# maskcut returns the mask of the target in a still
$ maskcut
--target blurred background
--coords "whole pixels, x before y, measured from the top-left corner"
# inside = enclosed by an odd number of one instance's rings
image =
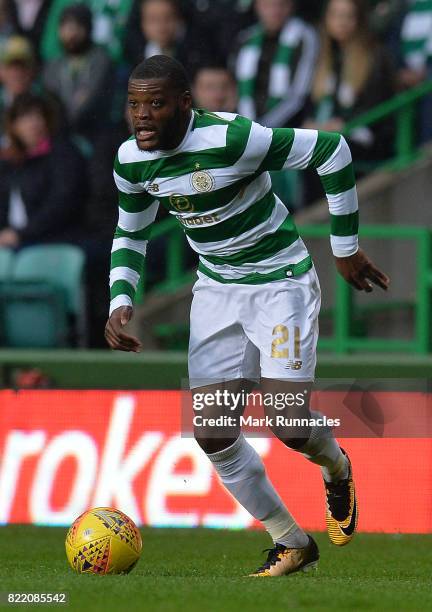
[[[0,346],[14,348],[106,348],[102,332],[107,318],[110,245],[117,219],[116,194],[112,177],[113,158],[120,143],[129,136],[125,96],[130,69],[144,58],[160,52],[178,58],[186,67],[191,79],[195,106],[212,110],[237,111],[271,127],[309,127],[344,132],[352,149],[361,198],[362,243],[394,279],[390,295],[354,300],[349,289],[335,278],[328,246],[327,210],[315,172],[274,172],[274,186],[300,225],[322,279],[323,299],[321,350],[343,353],[355,351],[429,353],[430,319],[429,201],[432,128],[432,6],[429,0],[191,0],[88,0],[79,4],[65,0],[0,0]],[[187,348],[189,295],[196,262],[174,220],[162,209],[155,224],[145,271],[138,292],[134,325],[148,350]]]
[[[274,187],[294,216],[318,269],[323,292],[318,378],[404,379],[402,405],[426,405],[424,438],[431,437],[428,387],[414,381],[431,377],[432,206],[432,4],[431,0],[91,0],[78,4],[65,0],[0,0],[0,389],[0,494],[0,522],[67,524],[90,505],[118,505],[141,524],[251,527],[253,520],[223,492],[193,441],[180,436],[181,387],[187,376],[188,318],[196,260],[175,220],[162,209],[154,225],[131,331],[140,336],[145,350],[140,356],[110,352],[102,336],[108,313],[110,248],[117,219],[117,198],[112,175],[113,159],[120,144],[130,136],[126,112],[126,85],[131,68],[144,58],[161,52],[177,58],[186,66],[191,79],[195,106],[218,111],[238,111],[270,127],[311,127],[344,133],[352,149],[360,197],[361,245],[393,279],[388,294],[357,295],[336,275],[329,244],[328,208],[314,172],[273,172]],[[377,435],[373,415],[361,415],[362,422],[372,419],[369,436],[342,441],[358,466],[359,494],[371,504],[362,506],[360,530],[432,532],[432,459],[430,438],[386,439],[385,422]],[[292,455],[288,456],[273,439],[255,441],[281,491],[306,528],[324,529],[319,475]],[[399,501],[402,488],[409,507]],[[392,381],[384,386],[383,393],[393,390]]]

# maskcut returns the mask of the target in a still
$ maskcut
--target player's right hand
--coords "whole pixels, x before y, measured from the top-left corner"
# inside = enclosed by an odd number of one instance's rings
[[[386,291],[389,287],[390,283],[389,277],[375,266],[374,264],[360,248],[356,253],[350,256],[340,258],[335,256],[336,267],[343,278],[350,284],[360,291],[373,292],[373,283]]]
[[[140,352],[142,347],[141,342],[135,337],[125,333],[123,330],[132,317],[133,309],[129,306],[122,306],[113,311],[106,325],[104,335],[111,349],[129,352]]]

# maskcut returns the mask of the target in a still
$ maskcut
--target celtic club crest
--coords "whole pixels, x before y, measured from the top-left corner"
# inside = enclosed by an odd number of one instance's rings
[[[215,181],[212,175],[207,171],[198,170],[193,173],[191,177],[191,182],[194,189],[198,192],[203,193],[210,192],[214,187]]]

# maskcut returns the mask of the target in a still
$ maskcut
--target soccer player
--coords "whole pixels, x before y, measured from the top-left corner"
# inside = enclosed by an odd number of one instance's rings
[[[150,228],[161,202],[179,221],[192,248],[200,255],[198,278],[193,290],[189,359],[190,385],[194,395],[224,390],[240,394],[251,387],[249,382],[260,378],[262,394],[292,394],[302,400],[283,408],[283,415],[313,420],[308,398],[314,376],[320,302],[320,289],[313,263],[286,207],[273,193],[268,170],[316,168],[328,199],[331,217],[331,246],[339,274],[357,289],[372,292],[373,283],[386,290],[390,281],[358,247],[358,205],[351,155],[345,140],[340,134],[288,128],[269,129],[239,115],[193,109],[187,75],[179,62],[165,56],[154,56],[137,65],[129,79],[128,100],[135,135],[120,146],[115,162],[114,176],[119,192],[119,219],[113,242],[110,280],[111,304],[105,335],[111,348],[126,351],[140,351],[139,340],[122,330],[132,317],[134,296],[144,260]],[[299,527],[269,480],[260,457],[242,435],[238,421],[223,428],[195,427],[195,436],[230,493],[250,514],[263,523],[274,543],[266,561],[252,576],[278,576],[315,567],[320,556],[315,541]],[[335,545],[345,545],[353,538],[358,514],[351,464],[328,428],[306,425],[298,428],[272,427],[272,431],[287,446],[321,467],[327,499],[326,519],[329,537]],[[199,412],[204,419],[222,414],[241,414],[243,407],[209,405]],[[267,416],[276,416],[277,405],[266,406]]]

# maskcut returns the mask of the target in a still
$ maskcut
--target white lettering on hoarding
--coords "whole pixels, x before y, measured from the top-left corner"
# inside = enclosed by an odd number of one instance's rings
[[[13,430],[8,434],[3,452],[3,459],[0,463],[0,524],[8,522],[15,495],[20,473],[22,468],[22,464],[25,458],[38,454],[42,449],[45,441],[46,435],[44,431],[36,430],[29,433]]]
[[[98,462],[98,454],[95,442],[89,435],[81,431],[66,431],[54,437],[46,447],[37,465],[29,500],[29,509],[32,522],[56,525],[64,525],[71,522],[86,509],[91,491],[94,485]],[[50,498],[54,488],[56,474],[60,465],[68,457],[73,457],[76,461],[77,469],[73,480],[68,487],[68,499],[64,507],[59,510],[52,510]]]
[[[153,526],[195,526],[199,524],[199,514],[195,512],[174,513],[169,511],[167,504],[167,497],[172,495],[181,496],[204,496],[209,493],[211,485],[212,465],[194,439],[175,436],[166,442],[155,460],[144,502],[146,510],[146,522]],[[186,473],[175,472],[176,465],[185,457],[192,462],[193,470]]]
[[[142,518],[133,487],[133,480],[148,462],[163,439],[163,435],[158,432],[149,432],[142,436],[125,456],[126,447],[134,414],[136,398],[132,395],[126,395],[115,398],[106,439],[102,455],[99,475],[92,502],[93,506],[114,506],[118,507],[132,518],[136,523],[142,523]]]
[[[74,425],[75,429],[63,429],[58,423],[56,432],[51,439],[47,431],[41,430],[28,431],[10,430],[6,436],[0,463],[0,522],[5,523],[16,519],[12,513],[18,498],[20,503],[19,519],[41,524],[67,525],[86,509],[93,506],[112,506],[120,508],[138,523],[156,526],[195,526],[243,528],[253,524],[253,518],[230,496],[231,509],[224,512],[212,512],[211,500],[214,492],[216,474],[211,463],[194,440],[180,437],[178,433],[170,437],[165,431],[133,431],[138,395],[132,393],[114,394],[110,415],[99,424],[106,433],[101,446],[86,427],[85,420]],[[252,438],[250,442],[261,455],[267,455],[271,444],[269,440]],[[73,459],[75,466],[71,476],[61,478],[61,465],[69,458]],[[21,482],[21,475],[26,468],[26,459],[30,459],[31,481],[29,486]],[[209,500],[208,511],[203,510],[203,505],[194,506],[193,497]],[[177,467],[184,458],[190,462],[191,467],[179,473]],[[181,510],[171,508],[170,501],[174,503],[181,498],[185,501]],[[136,481],[145,469],[148,474],[142,482],[144,489]]]

